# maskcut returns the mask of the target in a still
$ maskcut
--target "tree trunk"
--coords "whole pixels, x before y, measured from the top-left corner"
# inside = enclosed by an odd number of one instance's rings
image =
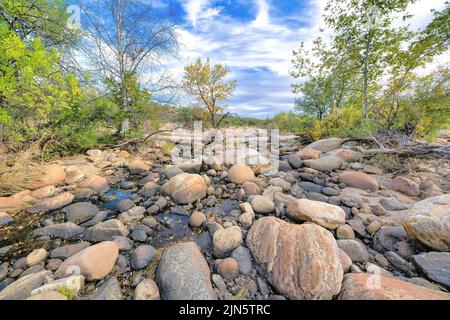
[[[369,53],[373,35],[373,31],[369,29],[368,38],[366,44],[365,52],[364,57],[363,81],[363,119],[366,119],[368,114],[368,89],[369,65]]]

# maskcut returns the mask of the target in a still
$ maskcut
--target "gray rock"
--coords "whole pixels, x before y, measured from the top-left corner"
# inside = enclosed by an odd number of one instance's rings
[[[123,299],[119,282],[115,276],[112,276],[106,280],[105,281],[94,293],[89,299],[90,300],[121,300]]]
[[[333,188],[329,187],[325,187],[322,189],[322,193],[326,195],[327,196],[337,196],[339,195],[339,191]]]
[[[313,181],[315,176],[313,174],[309,173],[302,172],[298,174],[300,175],[299,176],[302,181],[306,181],[311,182]]]
[[[126,237],[122,236],[115,236],[112,238],[114,243],[116,243],[119,248],[120,251],[130,251],[133,245],[133,241],[130,239]]]
[[[313,192],[320,193],[322,192],[322,186],[316,184],[311,182],[305,182],[303,181],[299,183],[300,187],[301,187],[309,193],[309,192]]]
[[[90,243],[86,241],[78,243],[64,246],[53,249],[50,253],[50,258],[53,258],[66,259],[80,251],[90,246]]]
[[[66,213],[67,221],[72,222],[79,224],[91,219],[100,211],[94,204],[87,202],[80,202],[69,205],[62,210]]]
[[[139,270],[144,268],[147,267],[150,262],[153,258],[156,252],[156,251],[152,246],[148,245],[142,245],[133,250],[131,257],[131,266],[133,270]]]
[[[4,212],[0,212],[0,227],[4,226],[5,225],[14,221],[12,217],[8,214]]]
[[[293,170],[293,169],[290,165],[288,161],[279,161],[279,171],[283,171],[285,172]]]
[[[68,192],[67,192],[60,194],[53,197],[44,199],[40,201],[39,201],[30,208],[27,210],[31,213],[47,212],[61,208],[71,203],[72,203],[75,198],[75,196]]]
[[[412,256],[412,261],[417,268],[421,271],[425,277],[446,287],[446,288],[450,288],[450,253],[444,252],[429,252],[418,255]]]
[[[232,252],[231,256],[238,262],[239,268],[240,273],[244,275],[248,276],[251,274],[252,268],[252,258],[249,249],[243,246],[239,246]]]
[[[364,263],[368,261],[369,259],[369,255],[367,250],[364,245],[359,242],[355,240],[337,240],[338,247],[344,251],[349,257],[352,261],[354,263]]]
[[[96,242],[107,241],[111,240],[115,236],[128,236],[129,231],[122,223],[122,222],[116,219],[112,219],[99,223],[85,231],[85,240]]]
[[[387,210],[393,211],[397,211],[404,210],[409,208],[410,207],[402,203],[397,199],[393,197],[389,197],[391,198],[384,198],[380,199],[379,203]]]
[[[342,203],[351,208],[353,207],[360,208],[361,208],[362,204],[362,200],[358,192],[356,191],[355,193],[355,189],[351,188],[345,188],[341,193],[339,197],[342,202]]]
[[[131,234],[130,233],[130,238],[137,242],[143,242],[147,239],[147,235],[145,231],[141,230],[133,230]]]
[[[124,212],[132,208],[135,204],[132,200],[128,199],[123,199],[125,200],[122,200],[118,203],[117,208],[118,208],[120,212]]]
[[[171,246],[164,251],[161,257],[157,270],[156,280],[161,294],[161,298],[165,300],[216,300],[217,298],[210,280],[210,270],[207,263],[200,251],[198,246],[193,242],[186,242]]]
[[[85,230],[83,228],[72,222],[63,223],[56,224],[36,229],[33,233],[34,237],[49,236],[55,238],[61,238],[67,240],[73,239],[82,234]]]
[[[374,238],[374,249],[379,252],[383,253],[387,251],[396,251],[396,242],[407,240],[407,235],[405,231],[402,227],[386,226],[388,227],[382,227],[376,234]]]
[[[23,300],[31,296],[31,291],[41,286],[44,282],[47,276],[48,276],[52,273],[46,270],[40,272],[31,274],[15,281],[10,284],[0,292],[0,300]]]
[[[320,171],[331,171],[339,169],[344,166],[345,162],[341,158],[331,155],[327,156],[324,156],[320,158],[316,159],[306,160],[303,161],[304,166]]]
[[[0,264],[0,281],[3,281],[7,275],[8,273],[8,269],[9,265],[8,262],[3,262],[5,263]]]
[[[328,198],[329,199],[326,195],[320,193],[314,192],[309,192],[306,194],[306,198],[310,200],[318,201],[323,202],[328,202]]]
[[[388,261],[396,268],[400,270],[408,276],[413,277],[417,276],[416,272],[414,270],[414,266],[410,263],[408,262],[396,253],[392,251],[389,251],[384,254]]]
[[[19,278],[22,278],[31,274],[34,274],[42,271],[45,270],[44,266],[42,265],[35,265],[25,270],[21,273]]]
[[[303,166],[303,162],[297,155],[293,154],[291,156],[290,154],[287,158],[288,161],[291,166],[296,169],[301,168]]]

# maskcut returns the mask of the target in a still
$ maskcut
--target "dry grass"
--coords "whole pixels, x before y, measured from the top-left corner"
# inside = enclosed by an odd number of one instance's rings
[[[36,181],[40,177],[42,173],[37,170],[32,170],[37,166],[32,160],[35,153],[35,148],[31,148],[14,154],[5,154],[5,152],[0,152],[0,161],[2,162],[0,166],[0,196],[8,196],[27,189],[32,181]]]

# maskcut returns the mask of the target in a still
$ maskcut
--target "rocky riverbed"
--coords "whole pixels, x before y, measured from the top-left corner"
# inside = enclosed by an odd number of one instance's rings
[[[170,158],[157,148],[134,156],[123,150],[89,150],[86,154],[42,166],[42,175],[25,190],[9,197],[0,198],[0,299],[62,300],[71,299],[88,300],[229,299],[450,299],[450,161],[442,159],[417,159],[405,173],[399,174],[347,147],[339,146],[340,139],[332,138],[302,146],[294,140],[280,147],[280,169],[268,176],[269,166],[226,165],[220,162],[171,164]]]

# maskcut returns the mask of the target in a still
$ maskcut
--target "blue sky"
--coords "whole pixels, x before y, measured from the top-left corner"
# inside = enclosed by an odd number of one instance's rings
[[[241,116],[263,118],[293,109],[295,97],[290,90],[290,86],[293,81],[289,74],[291,66],[292,52],[303,40],[308,47],[319,34],[319,30],[324,27],[322,16],[326,0],[139,0],[165,10],[170,9],[170,17],[176,26],[180,47],[177,59],[166,61],[163,67],[175,81],[180,81],[183,74],[183,67],[197,58],[210,58],[213,63],[226,63],[231,71],[229,78],[237,80],[238,86],[234,96],[227,102],[228,110]],[[412,30],[424,26],[432,19],[431,8],[442,9],[445,5],[445,0],[419,0],[407,10],[415,16],[410,23]],[[193,101],[191,97],[181,95],[174,103],[185,105]]]

